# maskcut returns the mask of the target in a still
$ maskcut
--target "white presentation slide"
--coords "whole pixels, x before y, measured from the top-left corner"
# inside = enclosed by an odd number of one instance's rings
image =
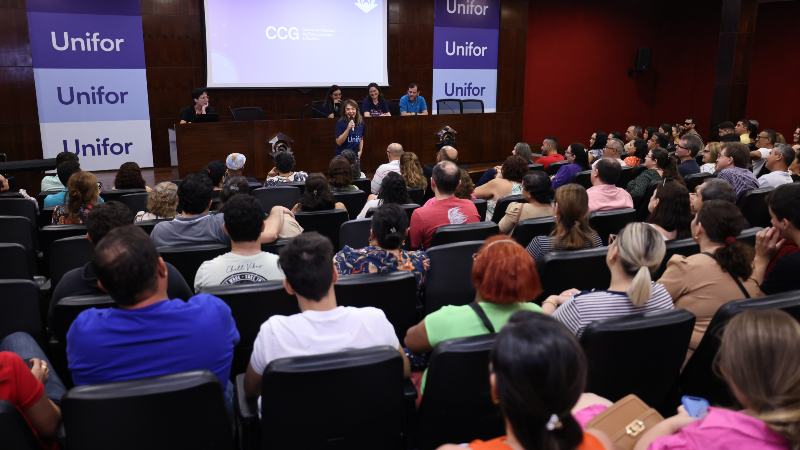
[[[359,87],[375,82],[382,86],[388,86],[387,16],[388,12],[387,0],[206,0],[204,13],[206,37],[207,87],[328,87],[332,85]]]

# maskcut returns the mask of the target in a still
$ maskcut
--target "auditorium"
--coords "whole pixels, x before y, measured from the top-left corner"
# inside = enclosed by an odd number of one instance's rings
[[[800,69],[800,0],[561,0],[110,0],[0,0],[0,312],[0,448],[11,450],[191,449],[360,450],[800,450],[800,86],[796,75]]]

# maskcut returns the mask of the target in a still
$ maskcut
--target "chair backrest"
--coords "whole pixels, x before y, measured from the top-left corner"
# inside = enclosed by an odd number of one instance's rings
[[[349,218],[355,219],[364,207],[367,201],[368,196],[366,192],[361,190],[352,190],[348,191],[344,191],[336,192],[333,194],[337,202],[343,203],[347,210]]]
[[[632,208],[625,208],[615,210],[597,211],[590,213],[589,218],[590,227],[596,231],[603,241],[603,245],[608,245],[609,234],[617,234],[629,223],[636,221],[637,215],[637,211]]]
[[[484,105],[483,100],[477,99],[461,99],[462,109],[462,114],[484,113]]]
[[[399,102],[400,104],[400,99],[389,99],[391,100],[387,100],[388,106],[389,104],[389,109],[392,116],[400,116],[400,109]]]
[[[553,230],[555,226],[555,222],[552,216],[538,218],[526,219],[518,222],[511,235],[518,243],[524,247],[528,246],[535,236],[545,236],[550,234]]]
[[[100,197],[102,197],[105,202],[112,201],[119,201],[120,198],[125,195],[139,193],[146,193],[146,189],[111,189],[100,192]]]
[[[420,450],[435,449],[441,445],[454,442],[469,442],[474,439],[489,439],[503,435],[505,431],[504,420],[497,405],[493,403],[487,370],[490,359],[490,352],[494,343],[495,335],[488,334],[471,337],[445,340],[438,344],[431,355],[427,376],[425,391],[419,408],[418,433],[418,442]]]
[[[529,169],[528,174],[529,174],[533,171],[544,171],[544,165],[540,163],[534,163],[528,165]]]
[[[305,189],[305,181],[301,181],[303,182],[285,182],[280,184],[280,186],[291,186],[296,188],[300,190],[301,195],[304,193]],[[253,191],[251,191],[251,195]]]
[[[255,190],[264,187],[263,183],[258,182],[248,181],[248,193],[252,193]]]
[[[649,202],[658,185],[662,183],[663,179],[651,180],[646,188],[644,196],[635,207],[637,209],[638,213],[637,219],[640,221],[646,220],[650,213],[648,209]]]
[[[272,253],[277,255],[283,247],[287,244],[290,239],[288,238],[280,238],[275,241],[261,245],[261,251]]]
[[[649,405],[660,405],[679,376],[681,367],[685,359],[695,322],[695,315],[683,309],[672,310],[607,319],[592,322],[583,333],[580,340],[586,354],[589,368],[586,392],[592,392],[615,402],[632,393]]]
[[[308,105],[309,104],[304,104],[301,109],[300,112],[300,119],[304,119]]]
[[[751,226],[758,227],[767,227],[771,226],[771,218],[766,200],[766,196],[776,189],[773,187],[764,187],[743,191],[740,195],[737,204],[745,218],[747,219]]]
[[[484,240],[499,233],[499,226],[493,222],[482,221],[474,223],[447,225],[440,226],[434,232],[431,241],[430,247],[447,244],[470,241]]]
[[[37,215],[36,206],[32,201],[22,198],[2,198],[0,201],[0,216],[18,216],[25,217],[30,221],[32,234],[35,248],[38,248],[38,230],[37,223],[39,219]]]
[[[348,213],[344,210],[335,209],[329,210],[310,212],[299,211],[295,213],[296,220],[305,231],[315,231],[329,238],[333,244],[334,249],[339,248],[339,235],[342,224],[348,220]]]
[[[117,200],[119,201],[129,207],[129,208],[134,214],[134,215],[141,211],[148,211],[147,206],[147,200],[149,193],[143,192],[144,193],[127,194],[122,196]]]
[[[598,247],[589,249],[565,251],[554,251],[547,253],[537,266],[538,273],[544,292],[542,296],[557,295],[568,289],[574,288],[582,290],[605,289],[609,287],[611,276],[605,261],[608,249],[604,247]]]
[[[616,187],[622,188],[626,188],[628,183],[631,179],[633,171],[633,167],[629,166],[622,166],[620,176],[615,184]]]
[[[420,204],[414,203],[410,203],[408,204],[403,204],[398,206],[404,209],[407,214],[409,222],[409,224],[414,211],[419,208],[420,208]],[[367,210],[365,218],[371,218],[378,209],[378,208],[372,207]]]
[[[371,180],[368,178],[358,178],[354,179],[352,184],[358,188],[356,189],[358,189],[367,193],[371,193]]]
[[[237,121],[241,122],[246,121],[260,121],[265,120],[264,112],[261,107],[240,107],[231,109],[233,121]]]
[[[629,181],[634,179],[647,169],[645,165],[644,164],[640,164],[636,166],[632,169],[632,171],[631,176]],[[627,187],[627,184],[626,186],[623,187]]]
[[[323,114],[323,107],[325,103],[325,101],[313,101],[311,102],[312,112],[313,110],[312,118],[326,118],[327,116]]]
[[[516,194],[502,197],[497,201],[491,221],[495,223],[499,223],[505,215],[507,209],[509,204],[513,202],[525,202],[523,194]]]
[[[6,400],[0,399],[0,436],[2,436],[4,448],[16,450],[43,450],[33,430],[23,414],[15,405]]]
[[[592,188],[591,176],[592,170],[587,170],[576,173],[572,178],[571,183],[578,184],[582,186],[586,189]]]
[[[551,176],[555,175],[558,171],[563,165],[569,164],[569,162],[565,160],[561,160],[563,161],[558,161],[551,163],[547,166],[546,173]]]
[[[360,448],[401,449],[403,440],[401,434],[404,410],[403,375],[403,360],[397,349],[390,345],[318,355],[272,360],[263,373],[261,388],[262,396],[261,449],[285,448],[308,449],[339,448],[343,449]],[[308,415],[313,410],[313,416],[326,419],[316,421],[313,427],[296,418]]]
[[[741,241],[751,246],[751,247],[755,247],[756,236],[759,231],[763,230],[763,227],[753,227],[743,230],[742,233],[735,238]]]
[[[12,280],[16,279],[29,280],[33,280],[33,276],[27,263],[29,255],[25,248],[22,244],[14,243],[0,243],[0,279],[5,280]],[[26,264],[20,264],[19,261],[26,261]]]
[[[683,177],[686,187],[690,193],[694,193],[697,187],[704,183],[707,179],[715,177],[712,173],[702,172],[701,173],[691,174]]]
[[[273,280],[268,282],[227,285],[207,286],[203,288],[201,292],[216,296],[221,299],[229,306],[240,336],[240,341],[234,348],[234,354],[231,371],[231,379],[237,374],[245,372],[253,350],[253,345],[263,323],[273,316],[278,315],[288,316],[300,312],[296,297],[287,293],[283,285],[283,280]]]
[[[172,264],[181,274],[189,286],[193,288],[196,274],[203,262],[213,259],[230,251],[230,247],[224,244],[216,243],[211,243],[207,244],[197,244],[170,246],[162,246],[157,248],[158,252],[165,262]]]
[[[485,221],[487,212],[488,205],[485,199],[470,199],[475,205],[481,220],[481,221]]]
[[[420,187],[408,187],[408,193],[412,203],[415,203],[422,206],[425,202],[425,190]]]
[[[172,220],[174,219],[154,219],[152,220],[146,220],[135,222],[134,221],[134,225],[141,228],[149,235],[151,234],[154,228],[158,223]]]
[[[42,327],[42,321],[39,308],[39,289],[33,281],[20,279],[11,280],[3,279],[0,283],[0,341],[6,336],[15,332],[25,332],[32,336],[43,349],[46,343]]]
[[[80,313],[91,308],[103,309],[117,306],[116,302],[108,295],[95,296],[97,295],[85,295],[83,296],[77,296],[67,297],[60,299],[53,309],[53,320],[50,324],[53,334],[62,350],[66,350],[66,338],[69,328]]]
[[[302,193],[297,187],[282,184],[278,186],[257,188],[250,193],[260,201],[265,213],[269,214],[272,208],[276,206],[282,206],[291,209],[298,203]]]
[[[76,236],[86,236],[87,232],[87,227],[83,224],[71,224],[69,225],[49,225],[44,227],[39,231],[41,248],[47,267],[49,267],[49,262],[51,255],[51,247],[53,242],[60,239]]]
[[[44,202],[46,197],[50,195],[60,193],[62,189],[54,189],[56,190],[41,191],[37,196],[37,202],[39,206],[39,210],[43,210],[41,209],[44,208]]]
[[[735,300],[722,305],[717,311],[711,321],[701,341],[682,371],[678,381],[678,387],[681,395],[699,396],[705,398],[713,405],[732,406],[736,403],[725,382],[715,376],[712,366],[720,345],[722,331],[732,317],[741,312],[753,309],[780,309],[792,315],[796,320],[800,321],[800,291],[790,291],[784,293],[758,298]]]
[[[41,208],[39,212],[39,219],[38,217],[39,222],[37,222],[43,226],[51,225],[53,217],[54,211],[56,207],[49,207],[45,208]]]
[[[38,271],[36,261],[36,251],[33,241],[33,235],[31,227],[30,220],[25,217],[17,216],[0,216],[0,243],[14,243],[22,245],[25,249],[28,270],[31,275],[38,275]]]
[[[370,238],[371,222],[370,218],[350,220],[342,224],[340,228],[339,245],[336,249],[340,250],[346,245],[354,249],[363,248],[369,245]]]
[[[476,291],[471,282],[471,275],[473,260],[472,255],[476,253],[484,241],[470,241],[443,245],[429,249],[426,253],[430,259],[430,266],[424,292],[424,300],[425,316],[447,305],[466,305],[474,300]]]
[[[232,430],[226,409],[222,386],[218,377],[208,370],[198,370],[153,377],[93,385],[80,386],[69,390],[62,400],[63,420],[69,448],[94,450],[103,448],[130,449],[150,448],[159,449],[182,448],[198,448],[233,449]]]
[[[437,111],[437,115],[442,114],[462,114],[462,105],[461,100],[452,98],[446,99],[437,99],[436,102]]]
[[[61,239],[52,243],[51,247],[50,268],[50,275],[51,285],[54,289],[63,276],[70,270],[83,267],[92,260],[94,248],[94,244],[84,236],[75,236]]]
[[[418,322],[416,315],[417,299],[417,282],[415,277],[410,271],[400,270],[395,272],[342,275],[334,286],[337,304],[343,306],[362,307],[371,306],[382,310],[394,328],[399,341],[403,343],[408,329]]]

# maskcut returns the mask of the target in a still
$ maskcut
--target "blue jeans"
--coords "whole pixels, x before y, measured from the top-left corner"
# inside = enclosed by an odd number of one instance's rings
[[[50,400],[59,405],[62,397],[67,391],[64,385],[53,368],[49,360],[37,343],[31,336],[23,332],[16,332],[0,340],[0,351],[7,351],[15,353],[23,359],[26,363],[32,358],[37,358],[43,360],[50,368],[49,377],[44,384],[45,389],[45,393]]]

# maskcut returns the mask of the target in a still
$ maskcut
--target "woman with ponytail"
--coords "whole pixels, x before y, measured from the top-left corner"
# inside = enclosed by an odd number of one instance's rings
[[[498,405],[505,419],[506,435],[487,441],[476,440],[466,446],[450,445],[441,446],[439,450],[612,450],[616,447],[607,436],[598,430],[590,429],[585,431],[573,415],[583,397],[591,394],[583,394],[587,377],[587,363],[586,358],[577,340],[560,324],[546,316],[527,312],[515,313],[497,336],[490,357],[490,376],[491,396]]]
[[[389,203],[381,205],[372,217],[369,246],[361,249],[354,249],[348,246],[336,254],[334,262],[337,271],[340,275],[389,272],[401,270],[409,271],[416,277],[419,290],[423,288],[430,262],[426,254],[421,251],[410,252],[400,248],[407,237],[409,221],[405,210],[398,205]]]
[[[305,189],[297,204],[292,208],[291,212],[302,211],[309,212],[326,210],[339,209],[347,210],[342,202],[336,202],[335,198],[331,192],[331,189],[325,176],[320,173],[315,173],[308,176],[305,183]]]
[[[680,184],[685,184],[677,169],[677,159],[673,157],[664,149],[660,147],[652,148],[647,154],[644,163],[647,169],[638,176],[629,182],[626,189],[630,194],[635,204],[641,201],[644,197],[648,186],[651,181],[658,180],[665,178],[672,178]]]
[[[746,244],[735,239],[744,230],[744,218],[739,209],[722,200],[706,200],[691,224],[692,237],[698,243],[701,253],[690,256],[673,255],[668,262],[666,270],[658,282],[666,288],[673,300],[675,307],[685,309],[693,313],[697,317],[689,348],[687,361],[697,347],[716,311],[724,304],[730,301],[745,298],[756,297],[759,291],[759,285],[752,276],[753,272],[752,262],[755,255],[754,249]]]
[[[545,254],[557,250],[575,250],[598,247],[602,247],[602,239],[589,227],[588,218],[589,209],[587,192],[583,186],[576,184],[567,184],[558,189],[555,194],[555,204],[553,208],[553,215],[555,219],[555,228],[549,236],[537,236],[527,245],[527,250],[537,264],[543,259]]]
[[[96,177],[89,172],[81,171],[73,174],[70,178],[67,185],[66,202],[66,206],[57,206],[53,213],[52,225],[71,224],[83,224],[91,210],[98,201],[99,197],[99,189]]]
[[[711,407],[704,418],[690,418],[682,406],[678,409],[678,414],[661,422],[643,434],[634,450],[682,450],[719,449],[800,450],[800,357],[800,324],[786,312],[775,309],[756,309],[742,312],[733,317],[724,330],[722,341],[713,366],[718,376],[727,383],[741,407],[738,411]]]
[[[620,231],[619,235],[610,237],[606,262],[611,274],[611,281],[608,290],[580,291],[572,289],[561,294],[548,297],[542,304],[543,311],[563,323],[579,338],[590,322],[603,319],[673,309],[672,299],[664,286],[652,282],[652,275],[660,266],[667,248],[662,237],[652,226],[634,221]]]

